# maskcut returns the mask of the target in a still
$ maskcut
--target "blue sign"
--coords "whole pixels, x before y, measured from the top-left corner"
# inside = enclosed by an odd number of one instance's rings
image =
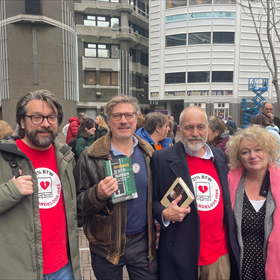
[[[235,18],[235,12],[214,12],[214,18]]]
[[[202,12],[198,13],[190,13],[189,15],[189,19],[197,19],[208,18],[212,18],[212,12]]]
[[[181,15],[166,16],[166,23],[177,21],[187,20],[187,14],[179,14]]]

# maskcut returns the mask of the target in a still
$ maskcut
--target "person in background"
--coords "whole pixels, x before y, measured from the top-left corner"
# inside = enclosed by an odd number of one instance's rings
[[[171,144],[172,146],[172,139],[168,137],[167,136],[168,131],[170,130],[167,116],[159,112],[151,112],[153,113],[148,113],[145,118],[144,125],[145,126],[136,131],[136,134],[141,138],[148,142],[153,148],[154,150],[158,150],[167,147]]]
[[[168,137],[172,139],[172,142],[173,144],[174,136],[173,128],[174,124],[173,122],[170,118],[170,116],[166,116],[168,117],[168,121],[169,129],[167,134],[167,138]]]
[[[172,142],[173,142],[174,145],[176,143],[175,139],[177,134],[177,129],[178,125],[174,119],[173,115],[172,117],[171,115],[170,118],[173,122],[173,129],[174,137]]]
[[[87,116],[86,117],[85,113],[79,113],[77,117],[70,117],[69,120],[69,125],[67,133],[66,142],[66,144],[68,144],[70,140],[76,137],[78,132],[78,128],[80,124]]]
[[[200,108],[192,105],[181,112],[178,133],[182,140],[170,147],[154,152],[152,157],[153,191],[153,210],[154,218],[161,223],[162,228],[158,250],[159,271],[161,280],[192,280],[196,279],[205,280],[223,280],[228,279],[239,280],[239,249],[234,230],[234,222],[230,202],[227,178],[227,168],[225,154],[218,148],[209,146],[206,142],[208,130],[207,114]],[[177,205],[182,198],[182,194],[166,208],[160,202],[173,183],[178,177],[182,178],[197,199],[186,208],[182,208]]]
[[[263,104],[262,102],[262,109],[261,107],[262,114],[266,116],[273,121],[276,126],[280,129],[280,118],[276,117],[273,113],[273,106],[272,104],[268,102],[264,102]]]
[[[80,156],[80,155],[85,148],[91,146],[94,141],[96,128],[95,129],[95,124],[94,120],[90,118],[85,118],[87,119],[84,119],[80,126],[79,125],[77,136],[78,139],[76,144],[75,149],[77,157],[78,159]]]
[[[140,112],[137,119],[136,131],[140,128],[144,126],[144,123],[145,119],[142,113]]]
[[[8,135],[14,135],[14,132],[11,126],[6,122],[2,120],[0,120],[0,138],[3,138],[7,136]]]
[[[27,94],[21,97],[16,106],[16,120],[19,126],[18,140],[8,139],[10,140],[1,139],[0,148],[0,223],[1,227],[0,238],[0,279],[37,279],[76,280],[81,279],[78,240],[78,232],[76,216],[77,212],[75,185],[73,174],[73,169],[75,165],[73,154],[68,146],[60,143],[56,138],[59,126],[63,120],[63,113],[61,104],[55,95],[49,91],[42,89]],[[9,155],[10,161],[4,158]]]
[[[247,128],[237,132],[228,143],[227,151],[230,160],[229,187],[232,208],[234,213],[237,235],[240,251],[240,259],[242,270],[239,276],[244,280],[280,279],[280,267],[279,263],[280,255],[280,244],[279,240],[280,232],[280,191],[279,187],[280,175],[280,171],[275,162],[279,157],[279,145],[276,139],[263,128],[258,125],[252,125]]]
[[[234,133],[237,129],[236,124],[232,118],[232,116],[228,115],[227,118],[227,123],[226,121],[227,126],[230,126],[234,131]]]
[[[209,144],[220,149],[224,152],[225,152],[227,142],[229,141],[229,130],[227,130],[227,126],[225,124],[220,118],[216,117],[209,117],[208,125],[209,125],[207,141]]]
[[[252,118],[251,117],[250,124],[254,124],[259,125],[266,129],[267,131],[275,137],[279,144],[280,144],[279,128],[275,125],[273,121],[264,115],[260,114],[262,115],[257,115]]]
[[[271,134],[275,137],[278,142],[278,144],[280,144],[280,140],[279,129],[276,125],[274,125],[273,121],[264,115],[260,114],[261,115],[257,115],[252,118],[251,118],[250,122],[251,126],[253,124],[259,125],[264,128]],[[276,161],[276,162],[279,168],[280,166],[280,161]]]
[[[89,241],[92,265],[95,276],[98,280],[123,280],[123,267],[126,266],[130,279],[158,280],[155,241],[155,234],[152,213],[152,182],[150,165],[153,149],[148,143],[134,134],[140,109],[136,97],[115,96],[110,99],[105,108],[110,132],[93,143],[80,157],[74,171],[78,196],[78,213],[84,217],[84,232]],[[112,204],[111,197],[118,189],[117,178],[105,177],[104,162],[113,159],[120,159],[126,157],[131,158],[138,195],[135,199]]]
[[[104,119],[101,115],[97,115],[99,116],[96,116],[95,121],[95,129],[96,127],[95,136],[95,141],[101,137],[107,134],[107,133],[109,129]]]
[[[65,125],[62,129],[62,133],[66,140],[67,136],[68,128],[70,124],[69,123]]]

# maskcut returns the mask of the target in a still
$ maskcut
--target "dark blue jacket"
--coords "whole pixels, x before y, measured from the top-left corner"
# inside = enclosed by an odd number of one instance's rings
[[[141,138],[147,142],[152,146],[154,150],[156,150],[155,148],[153,139],[152,139],[147,131],[142,127],[136,131],[136,134]],[[163,148],[169,147],[170,143],[172,142],[172,138],[168,137],[166,137],[166,138],[160,141],[159,142]]]
[[[159,270],[160,274],[159,279],[164,280],[189,280],[198,279],[198,263],[200,243],[200,220],[198,211],[195,201],[190,204],[191,212],[180,222],[172,223],[166,228],[162,225],[158,253]],[[159,202],[177,177],[181,177],[185,182],[193,193],[195,194],[186,158],[186,153],[182,142],[177,142],[174,146],[154,152],[152,159],[153,189],[153,212],[154,218],[162,224],[162,212],[166,208]],[[231,280],[239,280],[239,273],[240,266],[239,261],[239,249],[234,228],[234,221],[230,201],[227,177],[228,172],[226,163],[225,154],[219,149],[211,146],[214,156],[214,164],[220,180],[224,204],[224,221],[228,238],[229,252],[231,264]]]

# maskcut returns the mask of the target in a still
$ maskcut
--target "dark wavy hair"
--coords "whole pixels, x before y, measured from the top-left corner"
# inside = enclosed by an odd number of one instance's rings
[[[55,95],[51,92],[45,89],[41,89],[33,92],[30,92],[21,98],[18,102],[16,108],[16,121],[19,126],[18,133],[19,138],[23,138],[25,135],[25,129],[21,128],[21,120],[25,117],[27,110],[26,105],[32,100],[39,100],[46,101],[50,107],[53,111],[57,111],[57,114],[60,116],[58,124],[60,125],[62,123],[63,119],[63,114],[62,107],[59,101]]]

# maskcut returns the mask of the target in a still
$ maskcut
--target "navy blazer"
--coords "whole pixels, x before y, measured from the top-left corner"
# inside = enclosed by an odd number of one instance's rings
[[[160,279],[173,280],[180,279],[185,280],[189,279],[191,280],[198,279],[198,264],[200,241],[199,235],[200,231],[200,220],[198,210],[195,201],[190,204],[191,211],[181,222],[171,223],[166,229],[162,223],[162,211],[166,208],[161,205],[160,201],[177,177],[181,177],[185,182],[193,193],[195,194],[186,158],[186,153],[182,143],[178,142],[173,146],[154,152],[152,159],[153,187],[153,214],[155,219],[162,225],[161,229],[158,256]],[[224,220],[226,228],[231,266],[231,280],[238,280],[240,273],[239,249],[234,229],[234,221],[230,201],[227,177],[228,170],[224,153],[217,148],[211,147],[214,157],[214,164],[220,180],[224,202]]]

